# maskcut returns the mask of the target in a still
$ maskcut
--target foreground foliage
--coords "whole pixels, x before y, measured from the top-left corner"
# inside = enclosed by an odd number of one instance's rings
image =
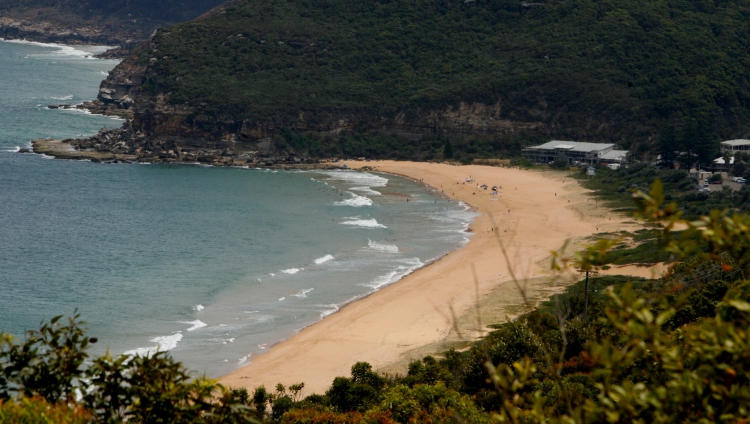
[[[102,422],[119,422],[125,420],[136,422],[220,422],[245,421],[251,416],[248,408],[236,399],[231,392],[205,377],[193,378],[184,367],[163,352],[148,356],[129,357],[124,355],[114,358],[108,355],[91,359],[86,351],[93,339],[87,337],[77,314],[64,325],[57,316],[36,331],[29,331],[23,342],[3,333],[0,342],[0,402],[5,402],[1,414],[19,414],[15,401],[29,406],[30,415],[36,410],[43,411],[45,403],[52,405],[52,413],[58,413],[58,405],[75,405]],[[68,416],[60,414],[60,423],[69,418],[75,422],[80,419],[75,410]],[[84,361],[91,361],[90,365],[84,367]]]

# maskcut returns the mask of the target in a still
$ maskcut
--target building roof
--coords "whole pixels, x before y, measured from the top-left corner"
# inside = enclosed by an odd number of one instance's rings
[[[614,144],[581,142],[567,141],[553,140],[542,145],[529,147],[526,149],[541,150],[563,149],[571,151],[590,152],[599,151],[614,147]]]
[[[715,159],[712,161],[716,164],[721,164],[721,165],[725,164],[725,159],[722,157]],[[734,163],[734,156],[731,156],[730,159],[730,165],[733,165]]]
[[[732,146],[746,145],[750,145],[750,140],[746,139],[736,139],[734,140],[730,140],[721,142],[721,144]]]
[[[600,156],[600,159],[607,160],[615,160],[626,159],[628,154],[628,150],[612,150],[606,153],[605,153]]]

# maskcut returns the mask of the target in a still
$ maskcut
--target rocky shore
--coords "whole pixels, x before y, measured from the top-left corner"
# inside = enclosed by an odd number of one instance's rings
[[[127,56],[132,48],[143,40],[147,39],[150,34],[137,30],[113,28],[107,25],[87,25],[83,24],[69,25],[45,21],[38,22],[0,16],[0,38],[8,40],[24,40],[45,43],[53,43],[71,45],[94,45],[117,46],[98,56],[109,59],[121,59]]]
[[[176,163],[201,164],[215,166],[235,166],[266,167],[286,169],[335,169],[341,167],[337,159],[319,159],[307,157],[286,149],[276,149],[270,140],[252,146],[237,145],[235,149],[208,142],[201,146],[179,144],[174,141],[147,139],[144,134],[134,133],[128,127],[114,130],[104,130],[94,136],[84,139],[70,139],[62,140],[38,139],[32,141],[33,152],[50,156],[60,159],[87,160],[94,162],[135,163]],[[248,147],[256,147],[249,151]]]

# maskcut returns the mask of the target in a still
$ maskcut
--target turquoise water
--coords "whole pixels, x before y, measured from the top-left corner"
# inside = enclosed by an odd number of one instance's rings
[[[412,181],[383,174],[346,171],[291,172],[178,165],[130,165],[51,160],[41,156],[15,152],[37,137],[63,138],[91,134],[103,127],[118,127],[122,121],[73,111],[45,109],[48,103],[75,103],[94,98],[100,81],[117,62],[89,59],[84,51],[45,45],[0,42],[0,271],[0,330],[18,334],[57,314],[70,315],[77,307],[92,333],[100,339],[94,353],[109,349],[115,353],[145,353],[165,349],[191,368],[215,377],[247,364],[281,340],[334,312],[346,303],[367,295],[467,242],[466,227],[474,215],[463,205],[440,199]]]

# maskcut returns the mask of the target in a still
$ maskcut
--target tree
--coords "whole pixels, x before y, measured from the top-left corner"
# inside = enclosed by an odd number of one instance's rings
[[[55,317],[38,330],[28,331],[25,341],[19,341],[8,334],[0,334],[0,402],[25,402],[24,399],[37,397],[52,405],[76,404],[75,393],[79,391],[83,395],[78,403],[100,422],[119,422],[125,420],[137,422],[209,423],[231,421],[246,421],[252,418],[249,408],[224,387],[205,377],[194,378],[183,365],[175,361],[164,351],[148,356],[129,357],[124,355],[113,358],[109,354],[89,360],[88,347],[95,339],[87,337],[80,317],[77,313],[63,324],[60,316]]]
[[[443,153],[443,157],[449,159],[453,158],[454,154],[453,147],[451,142],[450,139],[446,139],[444,146]]]
[[[740,176],[744,175],[745,171],[747,170],[747,166],[744,162],[738,161],[736,157],[735,156],[735,161],[733,165],[732,166],[732,174],[736,176]]]
[[[659,140],[659,150],[660,158],[659,165],[670,169],[674,168],[674,163],[677,157],[676,152],[678,145],[676,134],[674,126],[668,124],[661,129]]]
[[[551,165],[551,167],[558,169],[565,169],[569,167],[569,163],[567,159],[565,158],[557,158]]]

